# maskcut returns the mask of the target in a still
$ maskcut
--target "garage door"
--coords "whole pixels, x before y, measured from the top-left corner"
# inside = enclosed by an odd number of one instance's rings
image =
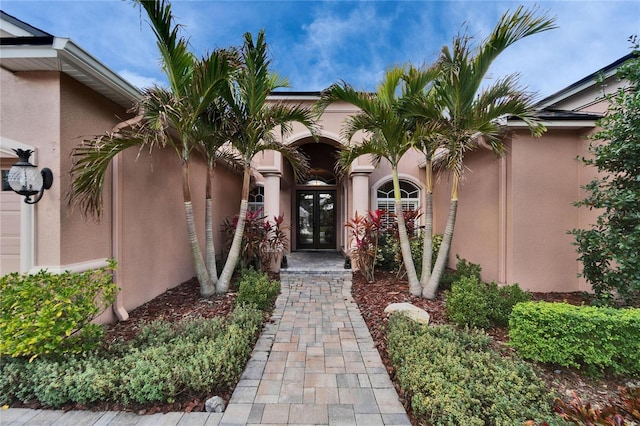
[[[6,186],[3,185],[0,195],[0,275],[4,275],[11,272],[19,272],[20,268],[20,204],[22,201],[22,197],[10,190],[6,190]],[[0,164],[3,176],[3,182],[9,168],[16,160],[12,158],[2,158]]]

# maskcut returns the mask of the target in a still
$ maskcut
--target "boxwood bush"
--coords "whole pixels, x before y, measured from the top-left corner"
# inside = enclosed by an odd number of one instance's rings
[[[515,306],[510,319],[510,343],[523,357],[537,361],[580,368],[584,367],[593,372],[599,372],[609,369],[616,373],[640,375],[640,309],[617,309],[608,307],[576,306],[565,303],[527,302]]]
[[[260,310],[266,310],[271,307],[275,299],[280,292],[281,287],[279,281],[271,281],[265,273],[259,272],[251,268],[241,270],[238,283],[238,294],[236,300],[236,304],[252,304]]]
[[[529,365],[521,361],[504,358],[490,348],[490,338],[479,330],[462,331],[450,326],[428,326],[420,325],[400,314],[393,314],[390,319],[388,327],[388,350],[402,387],[411,400],[411,405],[420,424],[441,425],[521,425],[528,420],[545,421],[556,424],[562,424],[552,413],[551,407],[552,397]]]
[[[463,276],[452,285],[451,291],[447,292],[445,296],[446,301],[445,308],[449,320],[460,326],[487,328],[494,326],[504,326],[508,325],[511,312],[516,303],[527,301],[531,299],[530,293],[521,290],[517,284],[499,287],[495,282],[487,283],[482,282],[477,275],[473,274],[468,276]]]
[[[98,401],[128,403],[173,402],[179,394],[221,391],[238,381],[259,333],[263,318],[262,312],[253,306],[239,304],[228,319],[194,319],[175,324],[157,323],[149,325],[134,339],[128,342],[117,342],[109,347],[90,352],[62,357],[43,356],[30,361],[26,358],[2,358],[0,365],[0,405],[16,401],[28,401],[36,399],[46,406],[58,407],[68,403],[88,404]]]

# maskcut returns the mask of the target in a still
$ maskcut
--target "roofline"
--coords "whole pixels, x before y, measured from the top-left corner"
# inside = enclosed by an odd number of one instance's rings
[[[589,119],[567,119],[549,120],[547,119],[539,121],[547,128],[560,129],[587,129],[596,127],[597,123],[596,119],[591,118]],[[528,129],[527,125],[524,121],[518,120],[516,121],[508,121],[505,127],[512,129]]]
[[[638,56],[638,52],[632,52],[622,57],[610,64],[553,94],[539,101],[536,105],[536,109],[543,109],[560,102],[579,92],[584,90],[596,84],[598,77],[608,78],[616,74],[618,67],[634,57]]]
[[[59,38],[55,37],[52,47],[58,51],[63,58],[75,63],[92,76],[122,95],[128,98],[133,102],[139,100],[142,96],[142,91],[112,70],[87,52],[68,38]],[[123,106],[129,107],[132,105],[124,105]]]
[[[321,97],[321,91],[273,91],[269,96],[270,100],[317,100]]]
[[[62,62],[80,70],[94,80],[125,98],[127,102],[117,102],[122,106],[127,108],[142,97],[142,92],[136,87],[87,52],[68,38],[53,37],[46,43],[46,37],[36,37],[33,43],[27,43],[27,39],[35,37],[1,38],[0,59],[17,58],[49,58],[56,57]],[[62,68],[59,72],[65,72]]]
[[[0,11],[0,19],[7,21],[11,25],[15,27],[14,29],[18,29],[19,35],[20,36],[51,37],[54,36],[25,22],[1,10]]]

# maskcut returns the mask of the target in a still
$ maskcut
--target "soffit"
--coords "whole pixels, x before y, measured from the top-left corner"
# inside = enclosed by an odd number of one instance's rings
[[[11,44],[14,38],[4,38],[0,47],[0,66],[12,72],[43,71],[58,71],[66,74],[93,90],[125,108],[131,107],[134,102],[141,97],[141,92],[137,88],[91,56],[79,47],[69,39],[56,37],[49,43],[41,45],[29,45],[16,40],[16,44]]]

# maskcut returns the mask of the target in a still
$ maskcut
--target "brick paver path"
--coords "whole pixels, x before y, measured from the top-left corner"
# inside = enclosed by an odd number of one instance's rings
[[[367,327],[351,296],[351,271],[320,273],[281,273],[282,291],[277,301],[272,323],[263,331],[245,371],[219,424],[299,424],[334,425],[411,425],[379,355]]]
[[[277,300],[272,320],[263,330],[247,366],[224,413],[171,413],[143,416],[122,412],[102,412],[14,409],[0,411],[0,425],[85,425],[104,426],[127,425],[252,425],[263,424],[364,425],[410,425],[407,415],[390,380],[364,321],[351,296],[351,272],[334,267],[320,272],[306,272],[292,268],[281,273],[282,291]]]

